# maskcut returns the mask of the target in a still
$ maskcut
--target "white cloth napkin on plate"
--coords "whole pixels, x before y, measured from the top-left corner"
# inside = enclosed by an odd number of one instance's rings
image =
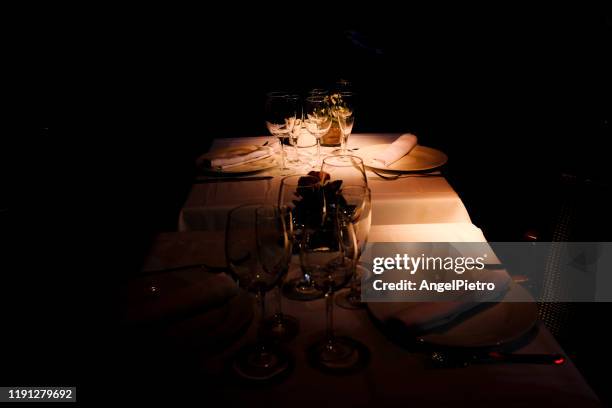
[[[410,152],[417,144],[417,138],[415,135],[407,133],[402,135],[392,143],[382,152],[373,158],[373,159],[382,162],[386,166],[390,165],[397,161]]]
[[[125,318],[127,322],[136,323],[150,322],[208,310],[226,302],[238,294],[238,288],[236,282],[227,275],[222,273],[211,273],[204,271],[199,267],[187,270],[171,272],[136,278],[130,281],[127,287],[128,304]]]
[[[207,154],[203,157],[203,164],[207,167],[224,170],[236,166],[263,159],[272,156],[274,150],[270,147],[264,146],[245,146],[235,148],[227,152],[214,152]]]
[[[466,291],[455,300],[434,302],[404,303],[405,308],[395,309],[391,308],[389,315],[385,317],[388,322],[392,321],[401,323],[406,328],[411,331],[419,332],[426,331],[450,322],[464,313],[474,308],[483,302],[494,302],[500,300],[506,292],[511,282],[510,275],[504,269],[496,270],[485,269],[479,272],[481,282],[491,282],[495,284],[495,290],[491,291]]]

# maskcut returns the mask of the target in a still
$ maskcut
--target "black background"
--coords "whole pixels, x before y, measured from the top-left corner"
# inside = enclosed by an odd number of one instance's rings
[[[34,126],[18,125],[19,137],[28,144],[29,160],[41,165],[15,184],[32,195],[4,198],[11,210],[2,214],[8,256],[18,256],[4,268],[4,321],[7,356],[2,369],[2,384],[80,384],[87,393],[96,390],[95,381],[111,381],[122,364],[112,357],[121,345],[121,333],[113,331],[114,280],[139,267],[154,232],[175,229],[177,215],[192,182],[195,158],[206,150],[214,138],[266,134],[262,118],[263,96],[270,90],[283,88],[303,92],[314,87],[329,87],[341,78],[350,80],[360,96],[360,113],[353,132],[414,132],[421,143],[447,152],[450,158],[445,173],[467,207],[473,221],[491,241],[522,240],[526,231],[535,228],[544,240],[558,204],[558,179],[564,173],[595,181],[595,193],[580,196],[580,240],[610,240],[607,204],[611,98],[611,15],[607,8],[491,8],[423,10],[348,7],[336,10],[310,3],[289,10],[283,6],[271,11],[237,5],[234,11],[145,9],[131,10],[77,10],[73,19],[42,15],[21,31],[28,41],[15,47],[26,57],[28,95],[36,99]],[[22,251],[11,250],[18,237],[24,236]],[[597,386],[603,379],[593,373],[589,380]],[[606,305],[594,305],[599,313],[609,309]],[[3,173],[17,172],[17,165]]]

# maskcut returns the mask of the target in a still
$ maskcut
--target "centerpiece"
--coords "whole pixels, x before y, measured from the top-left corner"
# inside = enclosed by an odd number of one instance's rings
[[[338,117],[336,113],[338,109],[342,106],[342,98],[340,93],[335,93],[324,97],[329,107],[331,113],[332,119],[332,123],[330,128],[328,132],[321,137],[321,146],[334,147],[341,146],[342,138],[342,132],[339,124]]]

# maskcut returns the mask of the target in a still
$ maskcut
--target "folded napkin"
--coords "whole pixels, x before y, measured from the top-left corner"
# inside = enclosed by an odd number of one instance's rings
[[[127,290],[128,307],[127,305],[126,321],[133,323],[144,323],[176,317],[183,317],[188,314],[194,314],[207,311],[214,307],[227,302],[239,293],[236,282],[227,275],[222,273],[215,274],[207,272],[200,268],[157,274],[147,277],[134,278],[128,285]]]
[[[385,166],[389,166],[407,154],[416,146],[417,142],[417,137],[412,134],[403,134],[390,145],[382,152],[373,158],[373,159],[382,162]]]
[[[500,300],[508,290],[511,280],[509,274],[504,270],[490,270],[486,269],[474,275],[473,280],[479,279],[483,282],[491,282],[495,284],[495,290],[491,291],[466,291],[454,300],[447,301],[433,302],[404,303],[405,307],[399,308],[390,308],[385,320],[390,323],[395,324],[400,324],[407,329],[414,332],[423,332],[448,323],[452,321],[459,316],[485,302],[494,302]]]
[[[224,170],[232,167],[263,159],[269,157],[273,154],[273,150],[271,147],[263,146],[240,146],[227,151],[209,153],[203,156],[203,162],[204,166],[212,168]]]

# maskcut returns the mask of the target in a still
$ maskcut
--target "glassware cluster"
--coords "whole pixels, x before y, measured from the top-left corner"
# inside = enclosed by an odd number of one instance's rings
[[[240,286],[253,293],[258,300],[261,315],[257,342],[242,348],[237,354],[233,363],[234,370],[240,377],[255,380],[267,380],[288,372],[291,358],[282,343],[291,339],[298,331],[297,319],[283,314],[279,303],[278,313],[267,319],[265,313],[265,294],[276,287],[293,300],[310,301],[325,297],[326,335],[307,349],[308,362],[321,370],[337,373],[346,372],[365,365],[370,353],[363,344],[349,337],[336,335],[334,329],[334,299],[336,292],[352,283],[345,299],[351,308],[360,306],[356,274],[359,258],[367,239],[371,217],[371,198],[364,166],[360,158],[348,155],[329,156],[323,161],[320,171],[312,171],[308,174],[284,176],[281,181],[277,204],[247,204],[232,210],[228,216],[226,236],[226,254],[228,267]],[[302,277],[285,282],[293,257],[298,259]]]
[[[313,169],[319,169],[322,163],[322,139],[333,127],[339,130],[340,148],[334,154],[348,155],[352,151],[348,147],[348,140],[354,125],[356,109],[356,96],[345,83],[338,85],[338,90],[330,93],[327,89],[318,88],[312,89],[303,98],[296,94],[286,91],[276,91],[266,94],[265,111],[265,122],[269,132],[278,138],[281,147],[280,158],[280,175],[285,176],[296,172],[302,165],[298,148],[299,140],[304,130],[309,136],[314,138],[316,150],[314,158],[307,166]],[[284,145],[293,145],[293,159],[288,160]]]

